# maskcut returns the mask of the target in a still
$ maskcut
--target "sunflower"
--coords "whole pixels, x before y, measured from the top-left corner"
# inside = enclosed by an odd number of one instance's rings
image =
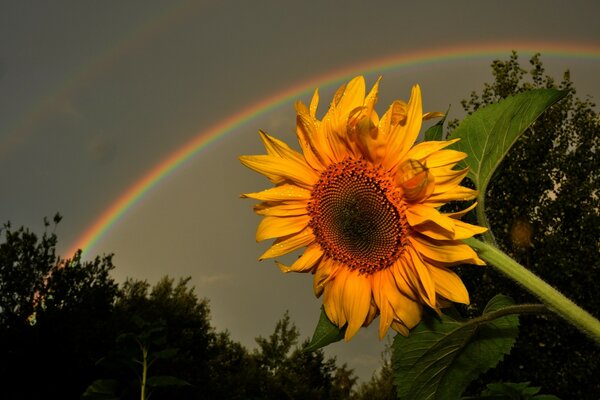
[[[408,104],[396,99],[380,119],[374,108],[378,96],[379,79],[367,95],[363,76],[359,76],[337,90],[328,111],[320,121],[316,116],[319,97],[317,89],[308,107],[297,101],[297,136],[302,152],[297,152],[281,141],[261,131],[260,136],[266,148],[267,155],[241,156],[240,160],[246,166],[266,176],[275,186],[266,190],[241,196],[262,201],[254,210],[264,217],[257,228],[256,241],[275,239],[274,243],[259,259],[275,258],[305,247],[301,256],[290,267],[276,261],[283,272],[311,272],[314,276],[314,292],[317,297],[323,296],[324,309],[329,319],[340,328],[347,326],[344,339],[348,340],[363,326],[367,326],[379,315],[379,335],[382,339],[390,327],[404,335],[420,321],[424,305],[437,311],[453,302],[469,304],[469,295],[461,280],[449,267],[466,263],[484,265],[475,252],[460,240],[484,232],[485,228],[465,223],[459,219],[476,205],[457,213],[442,213],[437,209],[448,201],[475,199],[476,191],[459,185],[468,170],[453,170],[454,165],[466,157],[465,153],[445,148],[455,141],[429,141],[415,144],[423,120],[443,115],[439,113],[423,113],[420,88],[414,85]]]

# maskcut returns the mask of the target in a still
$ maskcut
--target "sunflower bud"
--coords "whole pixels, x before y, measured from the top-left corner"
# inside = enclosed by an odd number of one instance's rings
[[[430,196],[433,191],[435,184],[433,175],[426,166],[417,160],[409,159],[400,166],[397,173],[397,179],[398,185],[404,190],[404,199],[410,202],[417,202]]]

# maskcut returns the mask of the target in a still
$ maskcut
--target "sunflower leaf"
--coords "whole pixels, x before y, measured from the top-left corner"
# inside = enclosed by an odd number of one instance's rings
[[[452,133],[448,139],[462,139],[452,146],[456,149],[467,153],[468,157],[461,163],[470,168],[468,176],[475,184],[482,196],[494,172],[509,150],[523,132],[549,107],[564,97],[568,92],[554,89],[537,89],[520,93],[498,102],[479,109],[472,114],[466,117]],[[545,131],[537,134],[547,134]]]
[[[427,129],[424,134],[424,141],[443,141],[443,126],[445,122],[448,111],[451,109],[449,108],[445,115],[438,122]]]
[[[346,326],[339,328],[329,320],[323,308],[321,308],[321,314],[311,341],[303,350],[307,352],[311,352],[335,342],[342,340],[344,337]]]
[[[482,317],[464,321],[456,320],[446,315],[425,315],[420,324],[412,330],[408,337],[397,335],[394,340],[392,361],[394,370],[394,379],[399,399],[425,399],[457,399],[471,381],[482,373],[495,366],[512,348],[518,332],[518,317],[514,315],[506,315],[495,317],[492,313],[512,305],[512,299],[502,295],[497,295],[487,304]]]

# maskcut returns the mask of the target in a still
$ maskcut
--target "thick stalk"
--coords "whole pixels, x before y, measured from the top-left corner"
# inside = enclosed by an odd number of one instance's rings
[[[548,308],[566,320],[586,334],[594,340],[600,345],[600,322],[590,314],[578,306],[553,287],[547,283],[494,246],[472,238],[463,240],[477,251],[478,255],[485,260],[539,298]]]
[[[480,192],[477,199],[478,204],[476,208],[476,214],[478,225],[485,227],[488,230],[482,234],[482,236],[486,242],[495,245],[497,244],[486,215],[484,209],[485,211],[485,193]]]

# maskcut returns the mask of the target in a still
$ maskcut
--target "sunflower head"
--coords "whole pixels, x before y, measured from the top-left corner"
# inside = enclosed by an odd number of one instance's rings
[[[485,228],[461,222],[460,218],[474,207],[455,213],[442,213],[437,209],[448,201],[475,199],[477,192],[459,185],[468,171],[454,169],[455,165],[466,157],[465,153],[445,148],[455,141],[432,141],[415,144],[423,120],[442,115],[438,113],[423,113],[419,85],[413,87],[409,101],[395,100],[381,117],[375,111],[380,80],[366,94],[364,77],[359,76],[337,90],[329,109],[321,119],[317,118],[319,96],[316,90],[309,107],[299,101],[296,105],[297,117],[296,132],[301,151],[296,151],[280,140],[260,132],[267,154],[239,157],[243,164],[267,177],[275,187],[241,196],[261,201],[254,210],[264,217],[257,228],[256,240],[275,239],[273,244],[260,258],[275,258],[304,247],[302,255],[289,267],[276,261],[283,272],[311,272],[314,276],[313,290],[316,296],[323,296],[324,308],[329,319],[339,327],[347,326],[346,339],[350,339],[361,327],[368,325],[379,315],[379,334],[382,339],[390,327],[405,335],[420,321],[424,305],[438,311],[452,302],[469,303],[468,293],[459,277],[451,270],[452,266],[465,263],[484,265],[472,249],[460,240],[484,232]]]

